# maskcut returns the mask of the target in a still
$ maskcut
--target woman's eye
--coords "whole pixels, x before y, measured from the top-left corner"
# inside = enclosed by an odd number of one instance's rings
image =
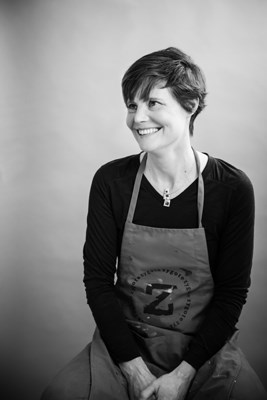
[[[127,104],[127,106],[128,110],[133,111],[135,111],[137,108],[136,104],[132,103],[131,103]]]
[[[155,100],[149,100],[149,105],[148,103],[149,107],[150,108],[154,108],[159,105],[159,102]]]

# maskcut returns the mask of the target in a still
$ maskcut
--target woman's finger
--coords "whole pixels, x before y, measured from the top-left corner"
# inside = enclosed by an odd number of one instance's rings
[[[145,389],[141,392],[141,395],[140,400],[143,400],[156,399],[155,392],[155,386],[153,382],[151,385],[150,385]]]

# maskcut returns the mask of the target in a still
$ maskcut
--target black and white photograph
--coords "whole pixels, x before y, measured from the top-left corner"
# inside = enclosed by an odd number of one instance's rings
[[[6,400],[267,400],[267,267],[267,201],[266,178],[267,163],[266,106],[267,80],[267,2],[262,0],[0,0],[0,348],[0,398]]]

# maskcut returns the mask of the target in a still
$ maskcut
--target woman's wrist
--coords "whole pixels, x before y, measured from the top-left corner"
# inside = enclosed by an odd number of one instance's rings
[[[127,376],[132,375],[138,372],[139,373],[145,373],[149,372],[148,368],[144,361],[143,361],[142,357],[138,357],[131,360],[125,362],[119,363],[119,366],[123,374]]]
[[[182,361],[179,365],[173,372],[180,378],[191,381],[194,377],[196,373],[196,369],[193,367],[187,362],[186,361]]]

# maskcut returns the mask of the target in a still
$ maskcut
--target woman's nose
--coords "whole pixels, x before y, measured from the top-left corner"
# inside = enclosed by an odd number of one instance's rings
[[[134,115],[134,119],[135,123],[140,123],[145,122],[149,119],[148,112],[147,108],[145,104],[141,104],[140,106],[139,104]]]

